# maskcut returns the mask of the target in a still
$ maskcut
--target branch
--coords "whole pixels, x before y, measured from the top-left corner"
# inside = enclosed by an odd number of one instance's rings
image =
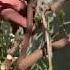
[[[20,57],[23,56],[25,57],[26,56],[26,52],[29,45],[30,36],[29,33],[25,33],[24,36],[23,41],[21,42],[21,46],[20,50],[21,48],[21,53]]]
[[[42,55],[42,50],[39,50],[39,49],[35,51],[30,55],[27,55],[24,59],[23,57],[18,61],[20,61],[18,65],[18,70],[25,70],[29,67],[36,62],[41,58],[43,54]]]

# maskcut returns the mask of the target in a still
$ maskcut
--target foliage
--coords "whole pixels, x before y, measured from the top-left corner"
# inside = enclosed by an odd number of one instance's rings
[[[0,54],[1,52],[0,56],[0,60],[3,61],[4,61],[5,58],[7,54],[7,50],[11,43],[11,42],[12,37],[10,35],[11,31],[11,27],[9,23],[9,22],[0,21]]]

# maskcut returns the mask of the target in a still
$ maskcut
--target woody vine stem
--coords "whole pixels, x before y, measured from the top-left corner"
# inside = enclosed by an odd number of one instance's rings
[[[42,14],[43,23],[45,30],[45,37],[47,44],[46,48],[47,47],[48,58],[49,66],[49,70],[53,70],[52,67],[53,69],[52,64],[52,48],[51,44],[50,37],[48,30],[48,23],[45,18],[44,14]]]

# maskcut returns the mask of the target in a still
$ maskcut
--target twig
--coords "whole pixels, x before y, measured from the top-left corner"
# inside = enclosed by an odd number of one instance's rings
[[[47,23],[44,15],[43,13],[42,15],[43,23],[45,30],[45,36],[47,43],[47,48],[48,56],[49,66],[49,70],[52,70],[52,48],[50,40],[50,38],[49,34],[47,30],[48,30],[48,21]]]
[[[30,0],[27,7],[27,20],[28,18],[27,22],[28,20],[27,24],[28,28],[27,26],[28,32],[29,30],[31,34],[32,31],[33,25],[33,4],[34,4],[32,0]],[[32,2],[31,3],[31,1],[32,1]]]

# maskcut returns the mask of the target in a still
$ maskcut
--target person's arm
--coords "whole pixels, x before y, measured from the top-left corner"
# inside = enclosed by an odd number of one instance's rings
[[[4,18],[15,22],[20,25],[24,27],[27,27],[27,19],[21,15],[16,11],[10,8],[6,9],[4,9],[1,13],[1,14]]]

